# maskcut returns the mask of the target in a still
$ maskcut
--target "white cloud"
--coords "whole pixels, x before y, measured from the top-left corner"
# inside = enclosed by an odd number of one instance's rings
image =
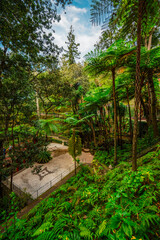
[[[55,43],[60,46],[66,47],[65,41],[67,41],[67,36],[71,25],[73,26],[74,32],[76,39],[76,43],[80,43],[79,51],[81,52],[81,58],[86,54],[92,50],[93,50],[95,44],[99,37],[101,32],[101,28],[99,27],[93,27],[90,22],[89,19],[89,14],[86,8],[78,8],[74,6],[68,6],[66,9],[66,14],[63,12],[61,15],[61,20],[59,23],[55,23],[53,28],[55,29],[55,33],[54,35],[55,39]]]
[[[83,57],[85,57],[83,56],[89,52],[94,49],[94,45],[98,39],[100,35],[101,31],[100,29],[97,31],[91,31],[89,35],[84,34],[86,33],[77,36],[77,41],[80,42],[80,46],[79,49],[81,52],[81,56]]]
[[[66,8],[66,12],[68,12],[73,14],[77,13],[76,14],[82,13],[86,13],[87,11],[87,9],[85,8],[78,8],[72,5],[73,6],[69,6]]]

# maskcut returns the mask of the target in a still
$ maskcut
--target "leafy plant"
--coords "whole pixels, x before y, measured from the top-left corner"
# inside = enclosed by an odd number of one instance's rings
[[[36,156],[36,162],[41,163],[46,163],[50,161],[52,159],[51,154],[49,151],[43,150],[44,151],[40,151]]]

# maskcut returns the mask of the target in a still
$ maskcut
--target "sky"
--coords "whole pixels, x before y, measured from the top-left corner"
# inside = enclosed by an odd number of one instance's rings
[[[81,59],[79,60],[83,61],[83,56],[89,52],[94,49],[94,45],[98,40],[101,33],[101,27],[99,26],[93,26],[90,22],[90,6],[91,0],[73,0],[73,3],[65,8],[65,12],[61,8],[60,12],[61,16],[61,21],[57,23],[58,22],[54,23],[53,27],[55,31],[54,38],[55,36],[55,43],[60,47],[64,47],[64,49],[67,49],[67,44],[66,46],[65,41],[67,41],[67,36],[70,30],[70,26],[72,25],[74,30],[75,38],[76,43],[80,43],[79,50],[81,53]]]

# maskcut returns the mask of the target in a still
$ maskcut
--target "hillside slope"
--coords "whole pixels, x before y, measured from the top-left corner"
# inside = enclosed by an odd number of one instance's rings
[[[49,198],[45,199],[29,212],[29,214],[22,220],[17,219],[6,232],[2,234],[1,239],[36,239],[40,240],[59,239],[73,240],[84,239],[89,239],[93,240],[98,239],[118,240],[139,239],[143,240],[147,239],[152,240],[156,240],[160,238],[160,232],[159,228],[160,220],[160,177],[159,173],[160,167],[160,146],[156,151],[149,153],[140,159],[138,163],[139,167],[137,172],[132,172],[130,163],[123,162],[114,169],[104,173],[105,172],[102,166],[95,162],[92,169],[87,167],[82,167],[82,170],[74,177],[73,177],[65,184],[53,193]]]

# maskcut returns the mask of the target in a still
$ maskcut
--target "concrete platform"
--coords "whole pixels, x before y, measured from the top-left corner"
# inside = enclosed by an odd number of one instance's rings
[[[33,198],[37,198],[36,197],[44,192],[54,185],[55,183],[59,181],[74,169],[74,163],[72,158],[67,151],[68,148],[68,147],[55,143],[51,143],[47,148],[48,150],[52,151],[52,160],[45,164],[40,164],[36,163],[32,168],[28,168],[19,173],[16,174],[13,179],[13,183],[19,188],[24,191],[31,194]],[[93,156],[89,153],[82,152],[82,154],[79,158],[81,162],[87,163],[91,163],[93,159]],[[39,172],[33,171],[36,168],[40,167],[40,171]],[[36,193],[37,190],[40,191]],[[58,152],[58,156],[56,156],[57,154]]]

